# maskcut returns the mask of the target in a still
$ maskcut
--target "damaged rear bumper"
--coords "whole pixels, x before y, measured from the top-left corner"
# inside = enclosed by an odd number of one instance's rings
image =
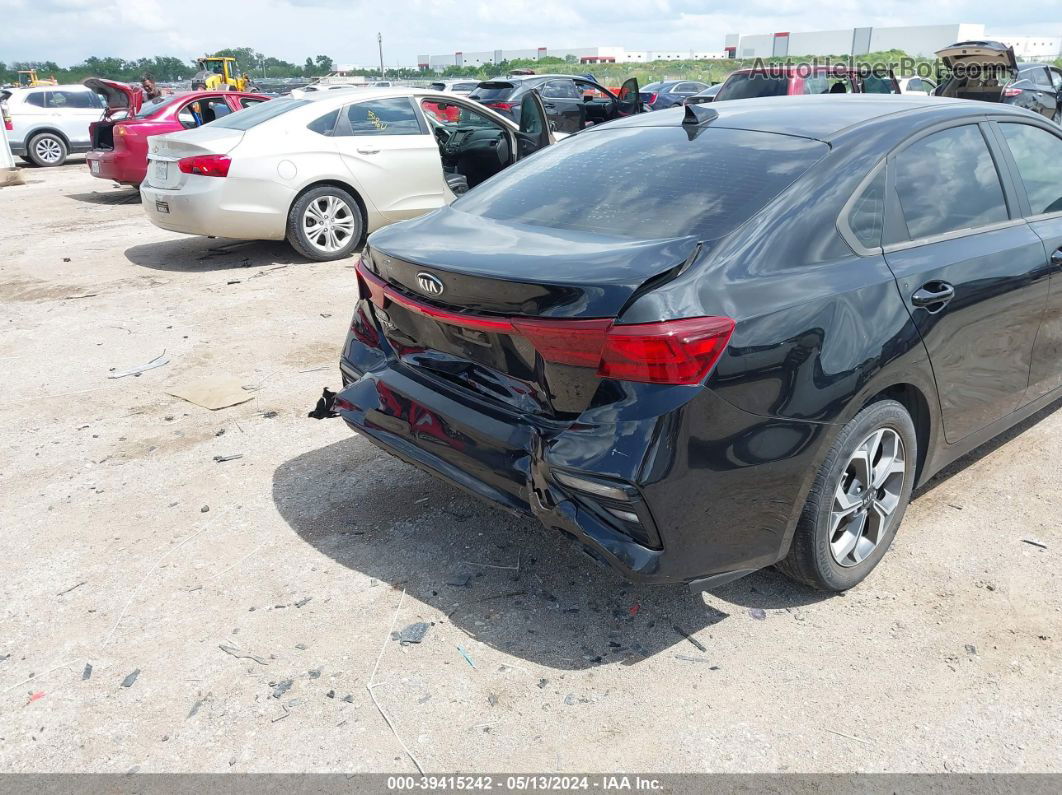
[[[649,583],[689,583],[693,587],[713,587],[772,564],[786,553],[827,428],[813,423],[764,418],[741,411],[706,389],[698,389],[695,398],[663,415],[638,417],[618,422],[594,422],[591,410],[574,423],[554,423],[515,415],[422,379],[398,365],[362,373],[346,358],[341,364],[344,388],[336,397],[336,411],[348,425],[388,452],[472,494],[518,514],[537,518],[545,527],[563,532],[598,562],[609,565],[630,580]]]

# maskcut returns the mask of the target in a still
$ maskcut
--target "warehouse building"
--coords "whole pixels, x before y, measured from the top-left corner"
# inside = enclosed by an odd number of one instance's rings
[[[1036,37],[987,34],[983,24],[958,23],[945,25],[893,27],[864,27],[814,32],[778,32],[766,34],[726,34],[724,41],[724,52],[731,58],[751,58],[864,55],[873,52],[900,50],[914,57],[932,57],[936,51],[959,41],[995,39],[1014,47],[1019,60],[1051,60],[1062,56],[1062,37]]]
[[[608,63],[644,63],[663,60],[715,60],[727,58],[723,51],[692,50],[646,51],[629,51],[617,46],[598,46],[581,48],[540,48],[497,50],[470,52],[459,51],[443,55],[418,55],[418,65],[421,70],[441,71],[452,66],[477,66],[498,64],[504,61],[523,60],[538,60],[546,56],[560,58],[583,64]]]

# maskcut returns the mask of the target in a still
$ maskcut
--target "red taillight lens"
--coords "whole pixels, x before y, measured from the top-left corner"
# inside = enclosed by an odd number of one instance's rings
[[[202,155],[184,158],[178,161],[178,169],[183,173],[214,177],[227,177],[231,162],[229,157],[222,155]]]
[[[361,296],[383,309],[392,303],[442,323],[485,332],[518,335],[528,340],[542,358],[548,362],[596,369],[599,376],[620,380],[662,384],[689,385],[701,383],[725,350],[735,327],[734,321],[727,317],[698,317],[644,324],[618,325],[610,318],[580,320],[505,318],[466,314],[442,309],[401,294],[359,262],[356,268]]]
[[[499,110],[507,111],[511,111],[514,107],[514,103],[504,102],[492,102],[490,103],[485,103],[487,107]]]
[[[1008,97],[1012,97],[1020,95],[1023,93],[1023,89],[1010,87],[1003,90],[1003,96]]]
[[[599,375],[620,380],[672,384],[696,384],[703,380],[726,348],[735,326],[734,321],[726,317],[700,317],[653,323],[611,327],[607,335],[598,370]]]
[[[657,100],[658,94],[656,93],[650,93],[646,104],[650,104],[650,105],[654,104]]]

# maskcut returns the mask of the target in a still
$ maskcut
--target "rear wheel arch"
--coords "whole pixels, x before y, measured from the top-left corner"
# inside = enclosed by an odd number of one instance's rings
[[[910,415],[915,428],[918,448],[915,475],[916,484],[920,482],[928,454],[931,440],[933,415],[931,413],[929,399],[919,387],[910,383],[897,383],[883,389],[864,403],[860,410],[873,403],[885,400],[893,400],[901,404]]]
[[[45,133],[54,135],[62,139],[68,150],[71,151],[71,143],[68,137],[60,129],[45,126],[31,130],[26,134],[24,139],[27,146],[29,141],[34,137],[40,134]]]

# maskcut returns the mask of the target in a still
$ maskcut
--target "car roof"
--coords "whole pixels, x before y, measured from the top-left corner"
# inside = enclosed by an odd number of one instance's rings
[[[787,96],[716,101],[704,107],[715,112],[718,117],[706,123],[710,126],[798,136],[829,142],[860,126],[901,113],[918,113],[923,119],[944,120],[965,116],[982,117],[987,113],[1029,117],[1030,112],[1013,106],[999,103],[990,104],[915,94],[900,95],[886,94]],[[603,125],[599,129],[627,127],[682,126],[685,110],[678,108],[629,117]],[[586,132],[591,133],[596,128],[589,128]]]

